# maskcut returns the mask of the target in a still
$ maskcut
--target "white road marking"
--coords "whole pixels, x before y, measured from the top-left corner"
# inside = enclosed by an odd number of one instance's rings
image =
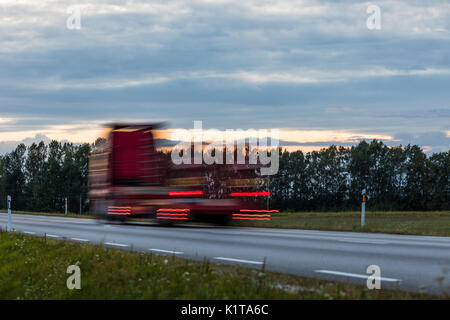
[[[71,238],[72,240],[84,242],[88,242],[90,240],[86,239],[76,238]]]
[[[29,234],[35,234],[35,232],[25,231],[23,231],[24,233]]]
[[[158,249],[151,248],[147,250],[149,250],[152,251],[165,253],[176,254],[182,254],[185,252],[173,251]]]
[[[61,236],[50,234],[45,235],[48,237],[54,238],[58,238]]]
[[[371,275],[357,274],[344,272],[328,270],[315,270],[315,272],[320,273],[336,275],[351,277],[358,278],[366,279]],[[378,278],[383,281],[392,282],[399,282],[403,280],[392,278],[382,277]]]
[[[252,264],[256,264],[261,265],[265,262],[255,261],[240,259],[231,258],[223,257],[214,257],[214,259],[227,261],[238,262]]]
[[[107,245],[116,246],[123,247],[127,247],[130,245],[117,243],[106,242],[103,244]]]

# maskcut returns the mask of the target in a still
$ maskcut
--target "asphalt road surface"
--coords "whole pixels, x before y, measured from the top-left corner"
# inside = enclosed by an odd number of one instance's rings
[[[379,266],[381,273],[381,289],[397,288],[402,290],[435,293],[450,292],[450,237],[438,237],[365,233],[279,229],[201,226],[188,224],[172,227],[163,227],[149,223],[111,224],[101,220],[12,214],[12,227],[16,232],[58,239],[81,242],[102,243],[106,246],[119,249],[136,250],[177,256],[190,259],[202,260],[206,257],[218,263],[231,264],[261,269],[265,259],[267,270],[304,276],[365,285],[369,276],[366,269],[370,264]],[[0,213],[0,227],[6,229],[7,213]]]

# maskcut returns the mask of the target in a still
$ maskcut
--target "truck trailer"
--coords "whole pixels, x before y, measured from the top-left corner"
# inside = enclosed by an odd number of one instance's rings
[[[158,124],[109,124],[107,138],[93,149],[89,164],[89,191],[88,195],[91,212],[111,220],[125,221],[135,217],[155,219],[162,224],[185,221],[199,221],[215,223],[223,225],[227,224],[232,220],[246,220],[269,221],[272,214],[279,211],[268,209],[268,179],[259,175],[260,164],[185,164],[176,165],[171,162],[170,151],[162,151],[157,148],[159,139],[155,138],[155,131],[162,126]]]

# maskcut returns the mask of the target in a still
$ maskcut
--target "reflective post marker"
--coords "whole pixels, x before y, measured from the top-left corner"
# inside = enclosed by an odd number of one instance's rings
[[[365,223],[365,205],[366,191],[367,190],[363,189],[362,194],[362,199],[361,216],[361,227],[364,227]]]
[[[67,206],[68,208],[67,203],[67,196],[65,199],[65,213],[67,216],[67,208],[68,210]]]
[[[11,230],[11,196],[8,195],[7,198],[8,215],[7,231],[10,232]]]

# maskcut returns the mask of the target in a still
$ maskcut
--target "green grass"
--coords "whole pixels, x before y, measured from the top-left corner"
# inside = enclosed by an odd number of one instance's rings
[[[361,212],[355,212],[283,212],[272,215],[272,220],[268,222],[264,221],[245,221],[233,222],[233,225],[242,226],[277,228],[309,229],[320,230],[347,231],[386,233],[437,236],[450,236],[450,211],[439,211],[437,212],[366,212],[365,227],[361,229]]]
[[[68,214],[67,215],[63,213],[58,213],[52,212],[54,213],[46,212],[41,212],[23,211],[12,211],[12,214],[27,214],[34,215],[53,216],[66,217],[85,218],[91,218],[95,219],[99,218],[98,216],[89,214],[80,214],[68,212]],[[5,211],[3,210],[2,210],[3,212]]]
[[[439,297],[424,294],[385,290],[369,290],[362,286],[306,278],[216,264],[206,261],[200,262],[181,259],[171,256],[159,256],[153,254],[111,249],[100,246],[68,242],[4,232],[0,233],[0,299],[435,299]],[[66,281],[69,276],[66,272],[68,265],[78,264],[81,269],[81,290],[67,290]]]

